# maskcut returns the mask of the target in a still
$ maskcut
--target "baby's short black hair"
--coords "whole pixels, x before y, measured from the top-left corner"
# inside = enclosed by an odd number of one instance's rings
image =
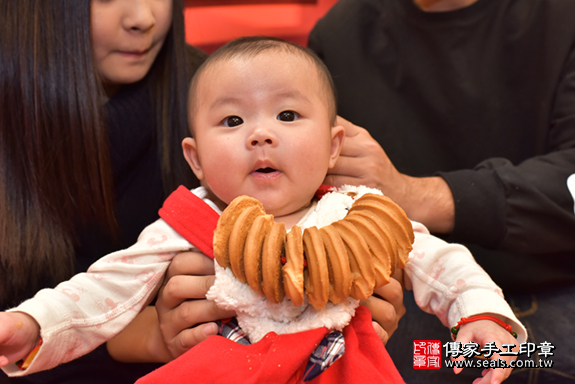
[[[244,57],[251,58],[268,51],[276,51],[299,55],[301,57],[306,59],[315,66],[325,86],[325,95],[328,105],[327,105],[330,116],[330,124],[334,125],[337,114],[335,85],[328,69],[319,57],[310,49],[291,42],[272,37],[260,36],[250,36],[236,39],[228,43],[221,47],[208,57],[206,61],[199,67],[195,74],[190,86],[188,108],[192,104],[198,80],[205,69],[215,63],[232,59],[238,57]]]

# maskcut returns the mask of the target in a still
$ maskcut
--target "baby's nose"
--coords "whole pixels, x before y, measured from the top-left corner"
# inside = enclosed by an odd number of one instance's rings
[[[277,138],[271,129],[261,128],[255,129],[248,139],[248,141],[251,147],[255,147],[259,146],[268,145],[275,146],[277,143]]]
[[[256,145],[261,144],[265,143],[268,144],[272,144],[273,142],[271,138],[266,138],[268,139],[253,139],[251,143],[253,147],[254,146],[258,146]]]

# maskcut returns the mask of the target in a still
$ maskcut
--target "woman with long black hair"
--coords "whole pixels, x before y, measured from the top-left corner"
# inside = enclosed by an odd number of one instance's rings
[[[182,183],[191,188],[197,183],[181,155],[180,142],[188,133],[185,113],[188,82],[206,54],[185,44],[182,0],[0,0],[0,308],[5,309],[16,305],[42,288],[51,287],[86,268],[101,256],[134,243],[141,230],[157,218],[157,212],[168,193]],[[151,368],[136,369],[116,363],[101,348],[83,359],[47,372],[13,382],[79,382],[132,382]]]

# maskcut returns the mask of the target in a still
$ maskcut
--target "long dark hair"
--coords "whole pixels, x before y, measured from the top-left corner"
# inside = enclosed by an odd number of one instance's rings
[[[107,132],[101,106],[103,91],[94,67],[90,39],[90,0],[0,0],[0,302],[7,303],[15,296],[38,283],[38,276],[51,276],[54,284],[66,278],[73,272],[75,232],[78,218],[85,223],[96,222],[111,230],[115,227],[113,186]],[[155,86],[153,98],[157,109],[158,144],[161,157],[164,188],[168,192],[191,175],[181,156],[180,142],[187,134],[185,102],[188,77],[185,51],[183,9],[182,0],[174,0],[172,28],[148,76]]]

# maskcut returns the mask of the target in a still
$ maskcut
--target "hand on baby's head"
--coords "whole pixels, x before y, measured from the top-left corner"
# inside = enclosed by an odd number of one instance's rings
[[[26,314],[18,312],[0,312],[0,367],[16,362],[24,358],[34,349],[37,344],[39,336],[39,326],[33,318]]]

